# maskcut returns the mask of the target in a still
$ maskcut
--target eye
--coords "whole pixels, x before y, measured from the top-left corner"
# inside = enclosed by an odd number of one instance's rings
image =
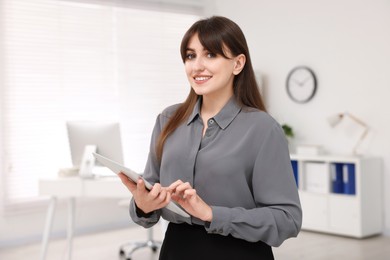
[[[187,61],[188,60],[191,60],[195,58],[196,57],[195,53],[187,53],[185,57]]]
[[[208,59],[209,58],[215,58],[217,55],[213,53],[209,52],[207,54]]]

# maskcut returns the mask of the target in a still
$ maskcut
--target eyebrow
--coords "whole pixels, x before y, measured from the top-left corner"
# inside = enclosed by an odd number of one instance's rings
[[[196,52],[195,49],[194,49],[187,47],[186,49],[186,53],[188,51]],[[203,47],[202,53],[203,52],[209,52],[209,50],[207,50],[207,49]]]

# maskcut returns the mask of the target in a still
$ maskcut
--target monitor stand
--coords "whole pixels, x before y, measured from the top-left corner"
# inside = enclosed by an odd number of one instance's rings
[[[93,169],[95,166],[95,159],[93,155],[97,150],[97,146],[95,145],[86,145],[84,149],[82,160],[80,166],[79,172],[79,176],[83,178],[93,178]]]

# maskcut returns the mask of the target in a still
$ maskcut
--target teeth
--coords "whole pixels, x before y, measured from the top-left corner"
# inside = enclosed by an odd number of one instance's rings
[[[195,77],[195,80],[202,81],[209,79],[211,77]]]

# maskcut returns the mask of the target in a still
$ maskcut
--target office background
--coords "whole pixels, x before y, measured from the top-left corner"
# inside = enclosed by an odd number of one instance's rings
[[[390,43],[390,15],[390,1],[354,1],[350,0],[336,1],[311,1],[307,0],[291,1],[246,1],[239,9],[235,1],[221,1],[215,1],[215,13],[225,15],[236,21],[246,33],[251,52],[254,67],[263,73],[265,84],[265,95],[268,109],[278,121],[292,126],[297,133],[295,143],[314,144],[322,145],[330,153],[337,153],[337,144],[332,144],[332,131],[326,120],[330,114],[347,111],[356,115],[369,125],[373,135],[368,146],[365,150],[365,154],[383,158],[384,225],[386,234],[390,236],[390,191],[388,187],[390,180],[390,159],[388,148],[390,141],[390,114],[388,99],[390,95],[390,51],[388,47]],[[314,70],[318,78],[318,91],[313,99],[306,104],[296,104],[289,99],[285,90],[285,83],[287,75],[292,68],[298,65],[307,65]]]
[[[296,133],[294,144],[300,143],[321,145],[330,153],[337,153],[337,144],[332,144],[333,132],[325,120],[330,114],[347,111],[357,116],[368,124],[371,130],[370,141],[364,151],[367,155],[380,156],[383,160],[383,197],[384,231],[386,235],[390,235],[390,192],[388,188],[390,177],[390,158],[387,146],[390,144],[390,112],[388,100],[390,96],[390,30],[390,1],[384,0],[370,1],[366,0],[318,1],[303,0],[293,1],[247,0],[238,2],[233,0],[222,0],[208,1],[186,1],[190,5],[202,6],[203,14],[207,16],[214,14],[224,15],[237,22],[243,30],[247,38],[254,66],[261,75],[266,103],[270,113],[281,123],[287,123],[293,127]],[[79,233],[124,227],[129,224],[128,214],[125,209],[118,207],[116,200],[106,200],[80,201],[77,205],[78,210],[76,228]],[[1,215],[0,220],[0,246],[19,244],[40,239],[45,220],[46,208],[42,206],[25,214]],[[318,79],[318,90],[313,100],[306,104],[296,104],[289,99],[285,90],[285,80],[290,70],[297,65],[306,65],[313,69]],[[65,232],[66,219],[65,204],[59,206],[53,228],[55,236],[62,236]],[[173,0],[168,2],[175,4]]]

